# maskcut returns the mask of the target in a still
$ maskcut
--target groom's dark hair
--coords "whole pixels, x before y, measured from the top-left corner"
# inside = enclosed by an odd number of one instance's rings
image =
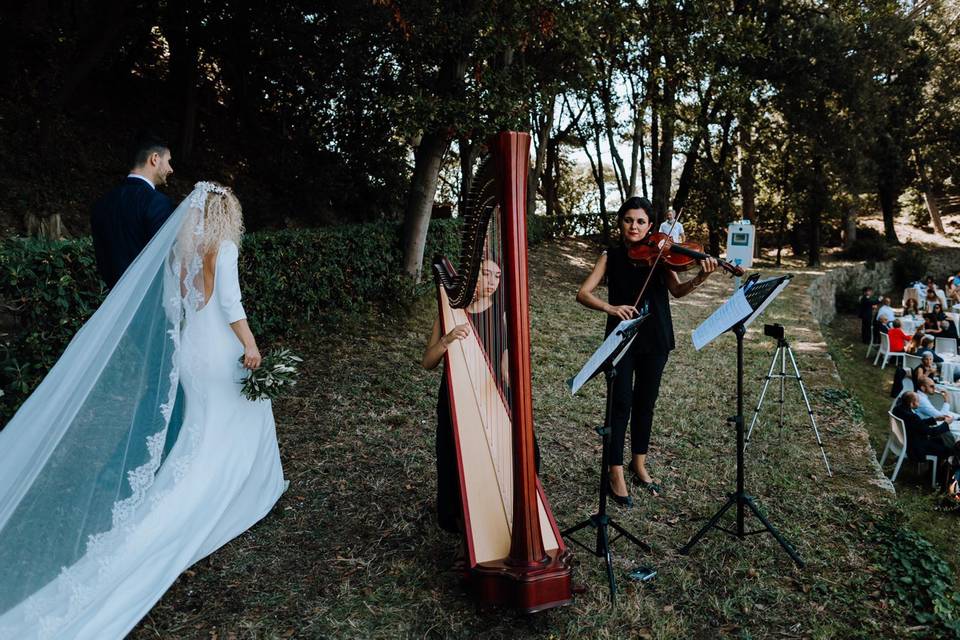
[[[132,167],[136,167],[141,166],[146,163],[152,153],[163,153],[171,148],[164,139],[152,132],[146,131],[138,134],[134,140],[131,150]]]

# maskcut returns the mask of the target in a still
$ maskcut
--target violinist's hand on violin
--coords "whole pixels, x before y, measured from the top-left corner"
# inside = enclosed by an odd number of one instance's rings
[[[709,257],[703,260],[699,260],[698,262],[700,269],[700,273],[707,276],[717,270],[718,265],[718,261],[713,257]]]
[[[622,320],[629,320],[636,316],[637,310],[634,306],[628,305],[620,305],[618,306],[610,305],[607,312],[610,315],[618,318]]]

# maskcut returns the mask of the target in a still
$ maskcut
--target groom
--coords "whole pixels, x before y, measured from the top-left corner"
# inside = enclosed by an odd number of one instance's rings
[[[134,150],[132,168],[124,181],[105,195],[94,205],[91,218],[91,225],[98,271],[109,288],[113,288],[124,272],[174,210],[174,205],[167,196],[157,191],[156,187],[165,185],[172,172],[170,147],[157,137],[146,136],[139,139]]]

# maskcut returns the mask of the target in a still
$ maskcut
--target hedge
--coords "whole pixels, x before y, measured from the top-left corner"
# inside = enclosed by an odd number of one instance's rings
[[[368,306],[402,302],[431,287],[412,288],[401,274],[400,224],[394,223],[372,223],[313,229],[255,233],[245,236],[240,257],[240,274],[245,306],[254,333],[267,343],[332,310],[356,311]],[[106,291],[96,272],[91,238],[54,242],[19,239],[0,241],[0,392],[0,429],[58,358],[73,335],[103,301]],[[459,256],[460,228],[458,220],[435,220],[431,224],[424,256],[426,265],[437,252],[450,256]],[[538,218],[532,218],[528,227],[529,244],[535,244],[548,236],[549,227]],[[10,333],[3,337],[5,327]]]

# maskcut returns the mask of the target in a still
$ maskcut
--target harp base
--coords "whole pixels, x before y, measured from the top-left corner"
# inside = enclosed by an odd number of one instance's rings
[[[466,576],[469,589],[480,603],[510,607],[526,613],[533,613],[570,603],[572,599],[572,554],[565,549],[548,551],[545,564],[535,567],[519,567],[508,564],[508,559],[479,564],[469,569]]]

